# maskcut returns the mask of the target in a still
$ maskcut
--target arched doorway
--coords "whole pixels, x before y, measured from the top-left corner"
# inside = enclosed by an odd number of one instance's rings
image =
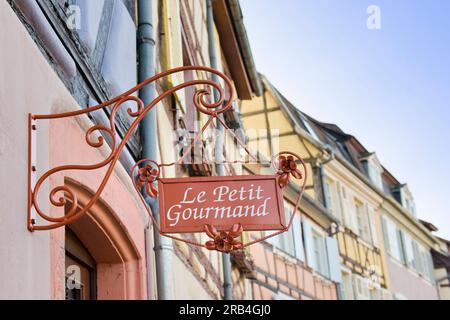
[[[88,250],[70,228],[66,226],[65,231],[65,268],[66,272],[65,283],[65,300],[93,300],[97,299],[97,281],[96,262]]]
[[[145,258],[140,255],[128,233],[126,224],[118,218],[104,200],[99,200],[86,215],[67,226],[65,232],[65,256],[66,276],[75,268],[80,271],[80,279],[81,287],[78,291],[66,286],[66,298],[71,299],[146,299],[146,284]],[[75,181],[66,178],[64,183],[77,193],[80,208],[87,203],[92,196],[93,192]]]

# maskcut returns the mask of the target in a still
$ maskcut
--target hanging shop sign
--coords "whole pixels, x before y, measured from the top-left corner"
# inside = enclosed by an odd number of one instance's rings
[[[249,175],[245,176],[207,177],[160,179],[158,183],[160,220],[161,231],[165,233],[182,233],[205,232],[205,225],[213,225],[218,231],[229,230],[234,225],[240,223],[245,230],[280,230],[286,227],[285,222],[282,190],[278,182],[278,175],[262,175],[256,176]]]
[[[152,159],[141,159],[134,164],[130,173],[134,186],[143,204],[146,208],[156,230],[163,236],[192,245],[222,252],[237,250],[285,232],[291,227],[304,192],[307,179],[305,162],[297,155],[288,151],[283,151],[264,161],[257,158],[231,129],[219,115],[228,111],[233,107],[234,92],[231,80],[219,71],[207,67],[195,66],[185,66],[162,72],[142,82],[121,95],[95,106],[64,113],[40,115],[28,114],[28,197],[27,226],[30,231],[49,230],[67,225],[83,217],[100,198],[126,144],[148,112],[165,98],[188,87],[196,87],[192,102],[197,111],[205,115],[205,123],[178,161],[170,163],[158,163]],[[38,129],[38,121],[46,120],[50,121],[65,118],[86,115],[101,109],[108,109],[110,120],[108,124],[95,124],[86,131],[85,138],[87,145],[93,148],[101,148],[105,141],[104,136],[109,137],[110,154],[103,160],[97,163],[87,165],[75,164],[65,164],[51,168],[39,176],[35,157],[36,153],[36,136]],[[177,166],[186,166],[187,160],[196,142],[200,140],[206,129],[211,126],[222,126],[246,152],[248,157],[245,161],[222,161],[220,165],[233,165],[247,161],[262,164],[273,169],[273,175],[253,175],[217,177],[164,178],[160,176],[162,167]],[[105,174],[88,202],[82,205],[78,203],[77,192],[67,185],[50,185],[49,195],[42,197],[38,196],[47,188],[42,188],[54,174],[63,174],[68,170],[94,170],[106,167]],[[137,90],[173,74],[193,70],[199,74],[210,74],[202,79],[188,81],[165,90],[147,105],[136,95]],[[285,221],[282,190],[289,184],[291,178],[298,180],[300,187],[293,211]],[[116,138],[115,117],[119,109],[126,106],[128,115],[133,119],[121,141]],[[38,199],[48,199],[51,206],[64,208],[65,214],[61,216],[53,216],[43,210]],[[251,241],[243,243],[241,235],[243,231],[257,231],[260,230],[276,230],[271,233],[253,237]],[[205,232],[211,239],[204,244],[185,235],[176,236],[176,234]],[[153,212],[146,198],[159,202],[160,212]],[[225,86],[226,90],[217,82],[212,80],[215,76],[219,77]],[[218,92],[218,100],[213,100],[212,89]],[[135,104],[134,108],[128,105]]]

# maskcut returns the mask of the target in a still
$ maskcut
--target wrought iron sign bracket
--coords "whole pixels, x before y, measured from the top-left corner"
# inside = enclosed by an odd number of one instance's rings
[[[205,243],[201,243],[161,231],[160,226],[142,194],[152,197],[159,197],[157,184],[160,179],[160,170],[162,166],[182,165],[194,146],[208,127],[212,125],[221,125],[233,136],[235,140],[248,154],[252,161],[262,163],[250,151],[219,116],[231,108],[235,96],[231,80],[219,71],[207,67],[195,66],[186,66],[165,71],[146,80],[119,96],[98,105],[74,111],[56,114],[37,115],[29,114],[28,119],[28,199],[27,226],[30,231],[49,230],[67,225],[85,215],[99,199],[127,142],[145,115],[160,102],[177,91],[192,86],[197,87],[193,97],[193,102],[196,109],[207,116],[206,122],[177,162],[168,164],[158,163],[151,159],[140,159],[131,169],[133,184],[155,227],[161,235],[180,241],[212,250],[227,252],[240,249],[287,231],[291,226],[304,192],[306,183],[306,165],[299,156],[290,152],[281,152],[265,163],[271,164],[276,174],[277,188],[281,189],[287,186],[291,177],[302,180],[301,190],[296,200],[295,207],[288,222],[272,234],[244,243],[240,239],[241,233],[247,229],[239,221],[226,230],[210,224],[205,224],[203,230],[212,239]],[[38,177],[36,167],[36,134],[39,120],[54,120],[82,115],[109,107],[109,125],[95,124],[86,131],[85,136],[86,143],[93,148],[100,148],[105,142],[102,133],[110,138],[111,153],[103,160],[91,165],[69,164],[53,167]],[[54,174],[70,170],[95,170],[103,167],[107,168],[98,188],[83,208],[79,206],[76,192],[66,185],[51,186],[48,197],[51,206],[65,207],[65,214],[59,218],[45,212],[39,207],[38,196],[43,184]],[[218,83],[208,79],[188,81],[172,87],[163,92],[146,106],[140,98],[133,95],[141,88],[172,74],[187,71],[195,71],[218,76],[224,82],[225,90]],[[116,140],[115,115],[125,103],[135,103],[135,108],[128,107],[126,111],[133,121],[120,142]],[[218,90],[219,96],[218,101],[209,101],[208,97],[213,96],[210,90]],[[246,163],[243,161],[222,161],[223,164]],[[39,221],[46,221],[48,224],[40,224]]]

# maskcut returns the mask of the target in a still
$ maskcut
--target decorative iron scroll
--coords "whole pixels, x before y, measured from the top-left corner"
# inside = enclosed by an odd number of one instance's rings
[[[219,116],[231,108],[234,98],[233,86],[230,79],[220,72],[211,68],[198,66],[186,66],[169,70],[156,75],[146,80],[119,96],[98,105],[75,111],[57,114],[37,115],[29,114],[28,123],[28,207],[27,226],[30,231],[39,230],[51,230],[71,223],[80,218],[88,212],[100,197],[127,142],[141,121],[149,111],[165,98],[182,89],[192,86],[203,86],[195,91],[193,98],[193,102],[196,109],[208,117],[200,132],[196,136],[177,162],[168,164],[158,163],[151,159],[142,159],[136,162],[130,171],[133,183],[155,227],[161,235],[180,241],[212,250],[227,252],[240,249],[287,231],[290,227],[297,211],[305,189],[307,172],[305,164],[299,156],[290,152],[281,152],[273,157],[270,161],[261,161],[254,156],[247,147]],[[256,163],[269,163],[277,174],[280,187],[285,187],[291,178],[302,179],[302,185],[295,204],[295,208],[286,227],[271,234],[243,244],[239,239],[243,230],[241,224],[236,224],[228,231],[219,231],[213,226],[205,224],[205,232],[212,239],[204,244],[161,232],[160,228],[149,206],[140,191],[151,197],[157,198],[158,194],[156,186],[162,166],[182,165],[194,146],[208,127],[215,124],[214,120],[225,128]],[[100,148],[104,143],[104,138],[100,135],[94,140],[93,136],[94,132],[106,134],[111,140],[111,153],[102,161],[94,164],[86,165],[75,164],[63,165],[52,168],[37,178],[34,157],[34,138],[38,120],[51,120],[72,117],[85,114],[110,107],[109,126],[98,124],[94,125],[87,130],[85,136],[86,143],[93,148]],[[50,204],[56,207],[66,207],[65,215],[58,217],[54,217],[42,210],[38,202],[38,195],[42,186],[53,174],[70,170],[94,170],[107,166],[107,170],[99,186],[89,201],[80,208],[76,193],[69,186],[63,185],[53,187],[49,193]],[[175,73],[186,71],[199,71],[217,75],[224,82],[228,98],[220,84],[209,79],[188,81],[175,86],[163,92],[146,106],[140,98],[132,95],[144,86]],[[134,119],[119,144],[116,138],[115,119],[116,112],[125,104],[133,101],[136,105],[134,110],[130,107],[126,108],[128,115]],[[209,102],[206,97],[211,96],[211,90],[206,90],[208,86],[219,93],[218,101]],[[49,223],[45,225],[37,225],[36,214]],[[230,164],[245,163],[245,161],[222,161],[220,164]],[[301,166],[302,171],[297,167],[298,162]]]

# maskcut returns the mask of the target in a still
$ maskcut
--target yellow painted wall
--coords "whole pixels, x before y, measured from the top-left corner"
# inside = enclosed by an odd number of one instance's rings
[[[263,97],[256,97],[251,100],[242,101],[241,106],[241,110],[242,122],[249,138],[249,145],[252,149],[256,149],[269,159],[275,154],[281,151],[289,151],[295,153],[304,159],[310,158],[310,153],[315,155],[320,152],[318,148],[309,142],[302,141],[298,134],[294,130],[292,123],[287,117],[284,111],[280,108],[280,104],[273,95],[271,91],[266,90]],[[306,191],[311,197],[315,198],[315,193],[313,189],[313,177],[311,165],[307,164],[307,186],[309,186]],[[303,183],[302,180],[291,179],[292,182],[299,186]],[[270,139],[271,151],[269,148],[269,144],[268,139]]]

